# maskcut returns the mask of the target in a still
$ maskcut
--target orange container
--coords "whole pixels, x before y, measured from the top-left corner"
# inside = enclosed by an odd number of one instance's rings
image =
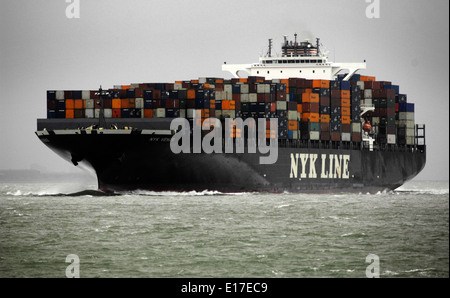
[[[135,99],[133,98],[129,98],[128,100],[129,104],[129,108],[135,108]]]
[[[194,83],[199,83],[199,80],[192,80],[189,82]]]
[[[123,91],[124,90],[130,89],[130,85],[123,85],[121,86]]]
[[[302,116],[302,120],[303,122],[307,122],[309,120],[311,122],[319,122],[320,118],[320,117],[319,113],[303,113]]]
[[[196,98],[196,94],[195,89],[188,89],[187,92],[187,98],[190,99],[194,99]]]
[[[153,118],[153,110],[151,109],[144,109],[144,118]]]
[[[329,80],[324,80],[314,79],[312,83],[312,87],[315,88],[330,88]]]
[[[246,83],[247,83],[247,78],[239,78],[239,82]]]
[[[72,109],[76,108],[74,106],[74,100],[72,99],[66,99],[65,102],[65,108],[68,109]]]
[[[321,80],[321,88],[330,88],[330,81],[328,80]]]
[[[216,79],[216,81],[214,82],[218,83],[222,83],[225,81],[222,79]]]
[[[319,103],[319,94],[315,93],[303,93],[302,96],[302,102]]]
[[[302,113],[302,104],[297,104],[297,112]]]
[[[288,123],[288,129],[291,130],[297,130],[298,128],[298,122],[295,120],[289,120]]]
[[[201,117],[204,118],[208,118],[210,117],[210,113],[209,109],[201,109]]]
[[[330,121],[330,115],[321,115],[320,118],[320,122],[325,123],[329,123]]]
[[[85,107],[85,100],[81,99],[78,99],[74,101],[74,108],[77,109],[84,109]]]
[[[222,110],[234,110],[235,108],[235,101],[233,100],[223,100],[222,103]]]
[[[282,79],[279,81],[283,84],[286,84],[286,87],[289,87],[289,79]]]
[[[341,116],[350,116],[351,114],[351,109],[350,107],[346,107],[342,106],[341,109]]]
[[[319,79],[313,79],[312,86],[314,88],[320,88],[321,86],[321,80]]]
[[[112,98],[112,108],[115,109],[120,109],[121,107],[121,99],[114,98],[113,100]]]
[[[360,76],[360,80],[363,81],[376,81],[376,78],[372,76]]]
[[[210,101],[210,109],[215,109],[215,101],[216,100],[212,99]]]
[[[121,99],[121,108],[125,108],[126,109],[130,108],[130,106],[129,99]]]
[[[276,134],[274,129],[270,130],[272,129],[266,129],[266,139],[268,139],[272,138],[272,139],[276,138]]]
[[[348,98],[342,98],[341,101],[341,106],[344,107],[350,107],[351,103],[351,100]]]
[[[345,98],[350,99],[350,91],[348,90],[341,90],[341,98]]]
[[[351,117],[349,116],[341,116],[341,123],[344,124],[350,124],[351,122]]]
[[[74,117],[74,109],[66,109],[66,118],[69,119],[73,119]]]

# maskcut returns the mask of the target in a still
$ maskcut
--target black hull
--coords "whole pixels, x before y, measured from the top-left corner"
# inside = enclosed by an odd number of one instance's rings
[[[141,189],[159,191],[190,191],[215,190],[223,192],[284,192],[319,193],[348,192],[375,193],[379,191],[392,190],[412,179],[424,168],[426,161],[426,150],[392,150],[344,149],[305,148],[279,147],[277,163],[265,165],[259,163],[259,154],[204,154],[173,154],[170,149],[170,136],[155,136],[133,132],[124,134],[116,133],[101,134],[101,130],[87,133],[38,134],[39,139],[65,159],[76,165],[80,162],[87,162],[92,166],[97,175],[99,189],[106,191],[117,191]]]

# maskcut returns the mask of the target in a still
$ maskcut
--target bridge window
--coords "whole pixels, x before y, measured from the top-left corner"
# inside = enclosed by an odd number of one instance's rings
[[[267,74],[269,74],[269,71],[267,71]]]
[[[300,63],[305,63],[305,60],[300,60]]]
[[[315,70],[311,71],[314,73],[315,73]]]

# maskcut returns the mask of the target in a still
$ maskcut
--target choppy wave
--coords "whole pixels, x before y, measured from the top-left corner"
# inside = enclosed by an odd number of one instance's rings
[[[160,191],[138,190],[134,190],[134,191],[123,193],[123,194],[143,196],[214,196],[233,195],[237,196],[242,195],[246,196],[247,195],[252,195],[253,193],[244,192],[240,193],[225,193],[218,191],[209,190],[197,191],[186,191],[182,192],[172,191]]]

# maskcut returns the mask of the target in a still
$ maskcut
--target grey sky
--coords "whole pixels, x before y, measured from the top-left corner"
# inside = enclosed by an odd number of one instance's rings
[[[315,38],[320,37],[323,44],[330,52],[330,60],[338,62],[359,62],[367,59],[367,69],[361,73],[400,85],[400,92],[408,94],[408,102],[415,102],[415,123],[427,123],[428,163],[418,179],[449,179],[449,129],[449,0],[380,0],[380,19],[366,18],[366,8],[369,4],[362,0],[329,0],[249,1],[231,0],[223,1],[209,0],[157,1],[131,0],[80,0],[80,19],[68,19],[65,12],[68,5],[64,0],[0,0],[0,169],[39,167],[57,171],[67,171],[72,166],[43,145],[34,134],[37,118],[46,118],[46,90],[65,89],[77,90],[96,89],[101,85],[107,89],[114,85],[145,82],[171,82],[209,76],[230,78],[230,74],[221,71],[221,64],[225,61],[232,63],[257,63],[259,53],[267,50],[267,38],[274,38],[274,50],[278,52],[283,35]]]

